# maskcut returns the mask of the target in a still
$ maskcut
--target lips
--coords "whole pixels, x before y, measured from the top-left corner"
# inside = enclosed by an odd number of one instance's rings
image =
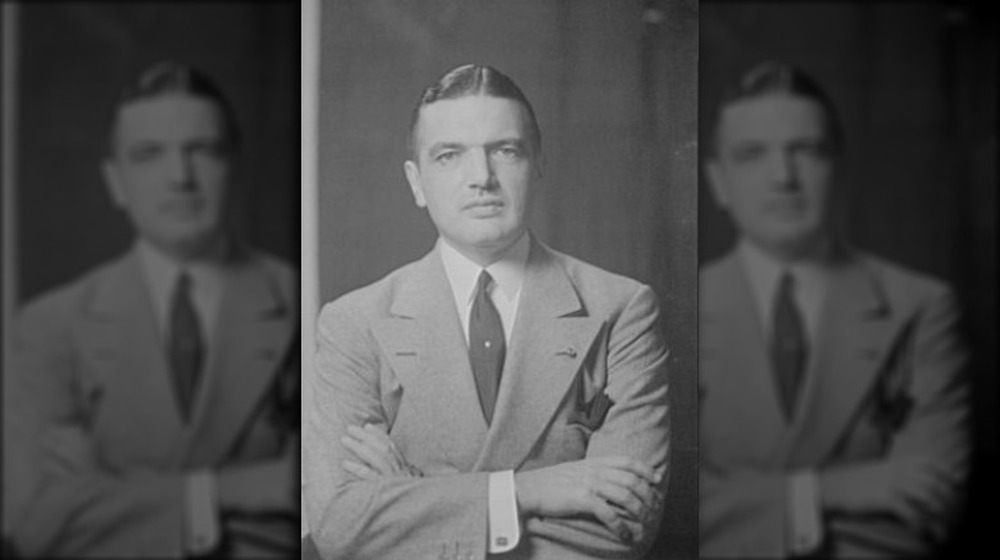
[[[785,199],[778,199],[769,201],[765,206],[765,210],[770,213],[776,214],[780,216],[785,216],[798,215],[806,209],[807,205],[804,200],[797,198],[789,198]]]
[[[505,205],[501,199],[485,199],[481,200],[477,199],[465,204],[462,208],[463,210],[478,209],[497,209],[501,208]]]
[[[185,217],[197,214],[201,212],[203,205],[202,199],[176,199],[167,201],[162,204],[161,209],[165,214],[182,217]]]

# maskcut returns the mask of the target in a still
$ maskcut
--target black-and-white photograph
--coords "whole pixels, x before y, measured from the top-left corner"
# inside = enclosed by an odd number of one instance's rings
[[[700,172],[699,217],[700,542],[701,556],[740,558],[960,558],[983,555],[997,548],[988,521],[996,503],[996,106],[997,20],[981,2],[851,2],[829,3],[705,2],[701,4],[699,98]]]
[[[696,213],[698,5],[687,0],[453,2],[375,0],[363,2],[312,2],[312,58],[304,68],[304,127],[313,125],[312,146],[304,136],[303,175],[312,204],[303,203],[303,259],[315,258],[315,273],[304,277],[303,338],[303,554],[324,559],[697,557]]]
[[[300,386],[298,106],[299,4],[292,2],[31,2],[2,4],[3,180],[3,557],[30,558],[78,558],[293,557],[299,555],[299,466]]]

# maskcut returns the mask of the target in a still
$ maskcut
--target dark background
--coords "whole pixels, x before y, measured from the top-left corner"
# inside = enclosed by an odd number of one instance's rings
[[[21,303],[127,250],[133,237],[126,215],[114,208],[99,171],[108,136],[109,118],[119,91],[138,71],[163,58],[192,63],[213,77],[232,101],[243,135],[243,148],[236,165],[234,187],[239,193],[246,237],[253,244],[292,261],[298,260],[298,155],[299,46],[298,1],[276,2],[196,2],[128,3],[59,2],[23,3],[19,6],[16,153],[16,199],[3,203],[16,205],[17,225],[14,267],[18,286],[15,303]]]
[[[410,116],[423,88],[456,65],[473,62],[493,65],[514,79],[532,102],[541,127],[547,164],[532,223],[534,233],[550,246],[601,267],[649,283],[661,298],[667,341],[671,348],[672,478],[657,556],[695,557],[697,549],[697,408],[695,366],[696,291],[697,5],[694,1],[525,0],[462,2],[439,0],[404,2],[373,0],[322,3],[319,151],[319,296],[322,303],[369,283],[430,250],[437,235],[425,211],[416,207],[402,171]]]
[[[969,508],[948,557],[964,557],[975,551],[996,550],[991,511],[996,503],[996,291],[997,17],[986,7],[993,2],[888,2],[820,3],[702,2],[700,16],[699,134],[704,143],[709,137],[708,125],[722,87],[750,65],[768,58],[782,59],[805,68],[823,83],[840,109],[847,136],[847,182],[844,203],[844,233],[858,246],[948,281],[956,288],[966,311],[966,330],[973,353],[972,373],[976,447]],[[734,237],[728,220],[715,204],[706,184],[699,190],[699,258],[712,259],[729,247]]]

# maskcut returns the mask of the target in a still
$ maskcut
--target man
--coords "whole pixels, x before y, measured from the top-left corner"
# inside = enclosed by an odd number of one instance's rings
[[[940,282],[852,248],[835,233],[831,211],[844,139],[832,104],[818,84],[799,70],[783,64],[766,63],[751,69],[725,97],[717,115],[705,171],[716,201],[728,211],[741,236],[731,253],[703,267],[700,279],[700,524],[701,554],[712,557],[871,556],[912,556],[930,553],[947,534],[968,468],[967,390],[962,371],[967,358],[957,336],[957,312],[952,294]]]
[[[424,91],[411,123],[411,156],[403,168],[417,205],[427,209],[440,237],[427,256],[325,306],[319,318],[316,384],[305,430],[304,465],[306,512],[319,555],[325,558],[480,558],[498,553],[510,558],[637,557],[652,543],[662,512],[668,462],[667,350],[661,337],[656,299],[650,288],[551,250],[528,233],[527,220],[542,171],[540,132],[529,101],[509,77],[488,66],[468,65],[453,69]]]
[[[22,556],[79,557],[291,556],[297,552],[297,505],[295,497],[299,379],[295,275],[288,265],[243,245],[231,229],[231,174],[238,143],[237,125],[228,101],[207,76],[186,65],[162,63],[145,70],[117,102],[112,120],[110,149],[102,168],[112,200],[128,216],[137,236],[127,254],[24,306],[13,341],[13,365],[6,379],[5,508],[12,542]]]

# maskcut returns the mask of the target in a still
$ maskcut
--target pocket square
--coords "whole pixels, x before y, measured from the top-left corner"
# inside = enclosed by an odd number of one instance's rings
[[[591,431],[598,429],[603,423],[609,409],[614,403],[606,393],[602,391],[589,402],[582,407],[574,410],[570,413],[567,424],[577,424]]]

